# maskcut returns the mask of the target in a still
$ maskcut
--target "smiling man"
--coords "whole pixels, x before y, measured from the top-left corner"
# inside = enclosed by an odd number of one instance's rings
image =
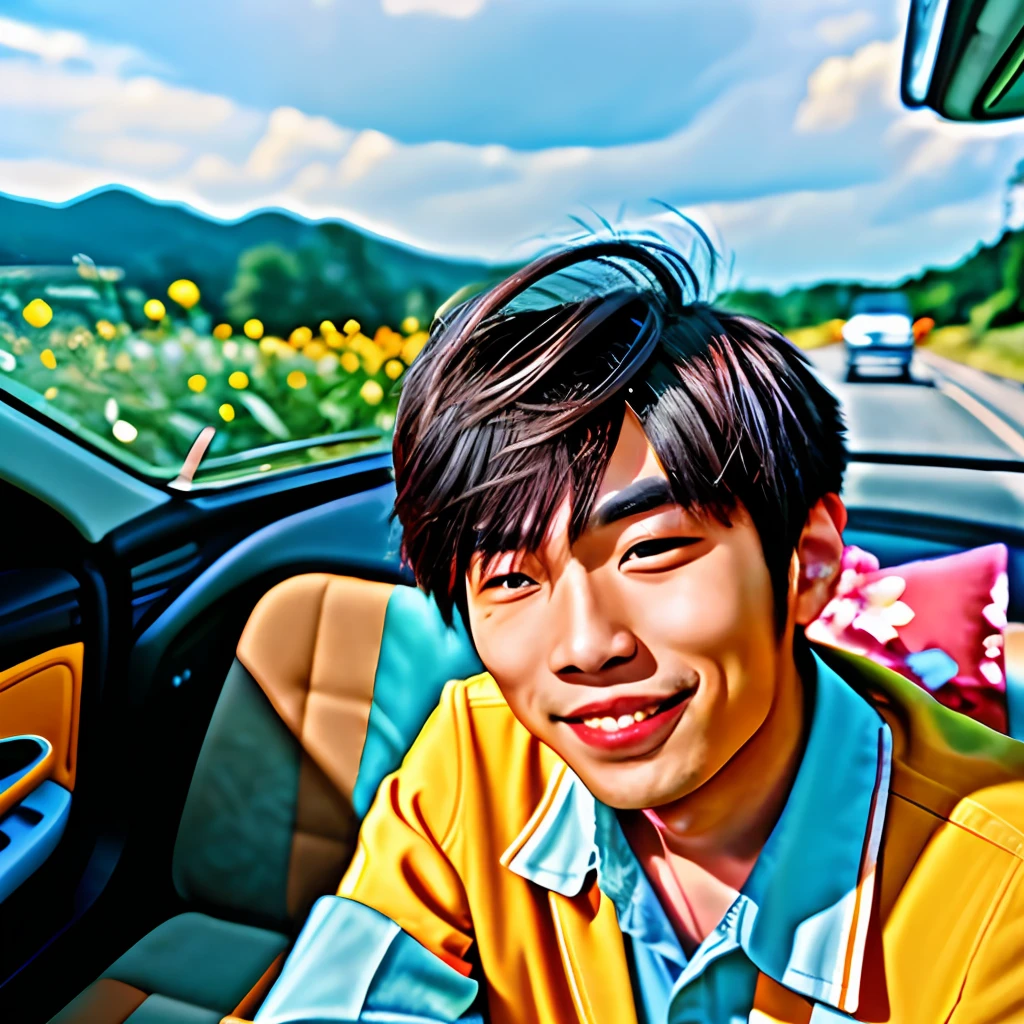
[[[450,685],[399,770],[385,781],[363,825],[357,855],[336,896],[320,900],[257,1021],[414,1021],[467,1020],[661,1024],[841,1020],[966,1024],[1024,1019],[1024,748],[942,707],[907,681],[864,660],[810,648],[802,632],[828,601],[838,572],[846,514],[839,496],[846,459],[840,409],[796,349],[767,325],[693,301],[694,276],[680,256],[658,244],[611,240],[546,256],[440,321],[405,382],[395,434],[396,509],[415,576],[448,618],[461,613],[488,673]]]

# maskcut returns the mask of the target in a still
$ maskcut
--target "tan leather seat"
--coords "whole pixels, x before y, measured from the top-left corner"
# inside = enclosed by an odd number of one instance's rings
[[[177,916],[148,933],[51,1021],[60,1024],[216,1024],[227,1014],[253,1014],[315,898],[335,889],[352,853],[359,822],[383,777],[397,766],[437,700],[445,681],[479,672],[480,665],[464,631],[446,629],[434,604],[414,588],[326,574],[308,574],[292,578],[271,589],[252,611],[222,690],[198,760],[180,825],[172,863],[176,890],[195,910]]]

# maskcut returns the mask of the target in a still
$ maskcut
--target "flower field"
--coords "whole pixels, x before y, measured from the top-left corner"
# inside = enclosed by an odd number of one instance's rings
[[[122,287],[114,271],[106,272],[87,261],[73,268],[14,268],[7,274],[0,268],[0,382],[71,428],[148,472],[174,477],[196,436],[208,424],[218,428],[208,458],[236,455],[281,442],[354,432],[353,443],[385,442],[394,423],[398,382],[428,337],[415,318],[409,317],[398,326],[360,324],[354,318],[295,325],[286,337],[271,336],[257,317],[238,324],[216,321],[203,309],[201,288],[192,280],[169,281],[165,294],[144,296]]]

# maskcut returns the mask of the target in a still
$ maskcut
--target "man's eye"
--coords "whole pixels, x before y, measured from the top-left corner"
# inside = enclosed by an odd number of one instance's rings
[[[516,572],[493,577],[487,580],[481,589],[500,589],[510,591],[520,590],[535,584],[535,580],[523,573]]]
[[[635,561],[656,556],[671,551],[690,546],[698,542],[698,538],[688,537],[667,537],[642,541],[632,546],[621,559],[620,565],[624,564],[629,561]]]

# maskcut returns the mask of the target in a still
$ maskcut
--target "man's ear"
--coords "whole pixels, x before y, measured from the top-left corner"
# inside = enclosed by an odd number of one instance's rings
[[[795,582],[796,602],[794,622],[798,625],[806,625],[815,620],[830,600],[840,573],[843,548],[842,531],[847,523],[847,511],[838,495],[830,493],[822,497],[810,510],[794,554],[797,570],[797,578]]]

